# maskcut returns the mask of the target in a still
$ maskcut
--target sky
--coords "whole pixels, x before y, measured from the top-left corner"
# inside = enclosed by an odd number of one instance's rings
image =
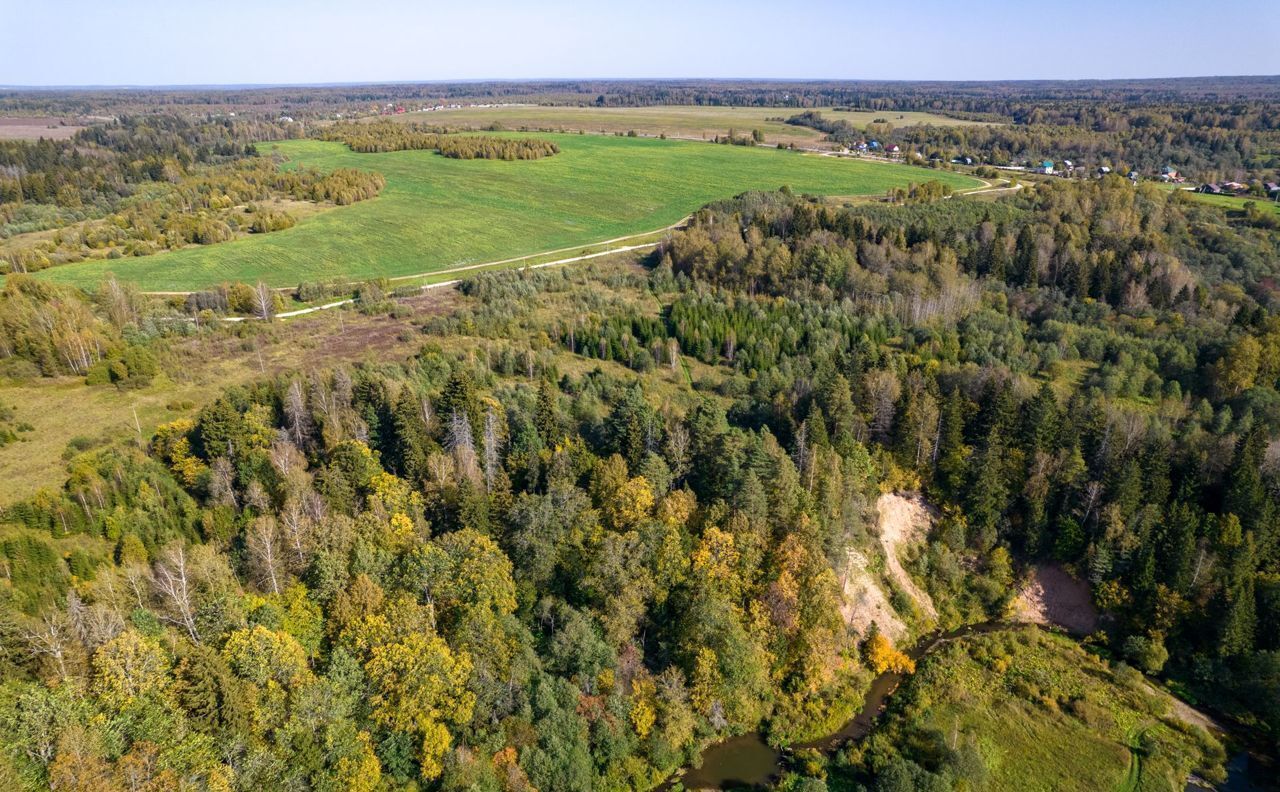
[[[645,0],[581,2],[566,0],[170,0],[0,0],[0,85],[206,85],[563,78],[788,78],[941,80],[1117,78],[1280,74],[1280,0],[991,0],[852,3],[823,0],[789,3],[784,0]]]

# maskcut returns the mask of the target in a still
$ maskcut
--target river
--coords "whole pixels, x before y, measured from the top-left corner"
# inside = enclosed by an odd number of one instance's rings
[[[828,756],[845,743],[864,737],[874,728],[885,708],[888,699],[903,680],[901,673],[885,672],[873,680],[860,709],[840,730],[817,740],[781,749],[770,747],[761,733],[751,733],[730,738],[712,745],[703,751],[701,766],[689,769],[659,789],[666,790],[678,779],[687,789],[765,789],[780,777],[790,750],[813,748]],[[1259,776],[1257,763],[1245,752],[1233,757],[1227,764],[1228,779],[1218,789],[1222,792],[1260,792],[1273,787],[1265,782],[1269,774]],[[991,621],[944,632],[935,632],[920,639],[906,653],[916,662],[939,646],[955,639],[1022,626],[1004,621]],[[1187,790],[1205,791],[1189,784]]]
[[[751,733],[727,739],[703,750],[701,767],[687,769],[678,779],[689,789],[734,789],[746,787],[766,787],[779,777],[784,767],[788,750],[814,748],[828,755],[847,742],[861,738],[872,730],[886,706],[886,701],[902,681],[903,675],[889,671],[877,676],[872,682],[857,713],[840,730],[817,740],[792,746],[783,751],[769,746],[761,733]],[[914,660],[919,660],[939,645],[969,635],[987,633],[1016,626],[1006,622],[994,621],[963,627],[952,631],[931,633],[918,641],[905,653]]]

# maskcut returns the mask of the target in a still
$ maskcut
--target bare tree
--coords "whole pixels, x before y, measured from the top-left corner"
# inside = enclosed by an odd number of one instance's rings
[[[256,286],[254,290],[254,307],[255,315],[259,320],[269,321],[274,317],[275,311],[275,297],[273,292],[265,283],[260,281]]]
[[[491,406],[485,416],[484,435],[483,440],[484,474],[486,489],[491,491],[494,485],[499,465],[499,456],[503,440],[496,411]]]
[[[676,421],[667,432],[666,444],[668,461],[675,480],[683,478],[688,468],[688,462],[690,443],[690,436],[687,428],[683,423]]]
[[[435,412],[428,397],[422,396],[420,399],[420,410],[424,426],[430,431],[432,427],[435,416]]]
[[[116,328],[120,329],[137,323],[137,309],[132,295],[114,276],[110,276],[103,283],[98,295],[99,300],[103,306],[110,321]]]
[[[268,453],[269,458],[274,469],[287,481],[304,471],[306,467],[306,459],[297,446],[287,437],[282,433],[273,443]]]
[[[182,542],[176,542],[166,547],[153,567],[152,585],[165,606],[161,616],[167,621],[186,630],[192,641],[199,643],[201,639],[196,625],[192,573],[189,567],[186,550]]]
[[[238,507],[238,500],[234,486],[234,471],[227,457],[217,457],[211,465],[211,473],[209,487],[210,499],[216,504]]]
[[[133,598],[136,608],[144,608],[148,595],[147,587],[150,581],[150,573],[144,563],[136,562],[125,566],[122,572]]]
[[[67,596],[67,615],[78,641],[91,651],[110,640],[124,630],[124,623],[119,613],[107,603],[98,601],[88,606],[73,589]]]
[[[303,498],[291,497],[286,500],[280,515],[280,522],[284,539],[287,543],[295,570],[300,570],[305,567],[313,544],[314,525]]]
[[[247,533],[247,546],[259,587],[274,594],[280,594],[283,573],[281,566],[281,555],[279,543],[279,529],[275,519],[267,514],[253,520]]]
[[[268,494],[260,482],[255,479],[250,482],[246,490],[244,498],[246,506],[250,507],[260,514],[265,513],[270,509],[270,499]]]
[[[68,679],[67,657],[75,639],[72,624],[67,614],[58,609],[43,616],[30,628],[26,630],[25,636],[29,650],[34,656],[47,658],[55,668],[59,680]]]
[[[290,436],[294,444],[300,448],[305,446],[312,433],[312,424],[301,382],[295,379],[290,385],[285,395],[283,408]]]
[[[454,457],[455,468],[458,475],[474,482],[479,476],[478,463],[471,426],[465,415],[455,411],[451,416],[448,437],[448,446]]]

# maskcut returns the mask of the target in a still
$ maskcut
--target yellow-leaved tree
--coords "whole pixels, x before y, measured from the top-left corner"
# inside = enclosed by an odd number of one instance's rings
[[[907,655],[893,647],[889,639],[879,632],[875,632],[868,638],[864,647],[864,655],[869,666],[878,674],[888,671],[904,674],[915,673],[915,663]]]
[[[471,719],[476,697],[465,687],[471,671],[471,661],[465,653],[455,654],[442,639],[433,633],[415,631],[404,635],[398,641],[372,646],[365,667],[374,692],[370,700],[373,718],[388,728],[417,735],[422,739],[420,763],[422,776],[427,779],[437,778],[443,769],[442,759],[452,743],[452,736],[445,723],[460,725]]]

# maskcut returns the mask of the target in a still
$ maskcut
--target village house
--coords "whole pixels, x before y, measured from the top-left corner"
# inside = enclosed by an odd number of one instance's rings
[[[1053,175],[1055,162],[1048,160],[1043,160],[1037,169],[1037,171],[1046,175]]]
[[[1111,167],[1107,166],[1099,166],[1097,170],[1098,175],[1103,176],[1110,174],[1112,171]]]
[[[1180,183],[1186,180],[1181,176],[1180,176],[1177,170],[1171,166],[1164,166],[1159,177],[1162,182]]]

